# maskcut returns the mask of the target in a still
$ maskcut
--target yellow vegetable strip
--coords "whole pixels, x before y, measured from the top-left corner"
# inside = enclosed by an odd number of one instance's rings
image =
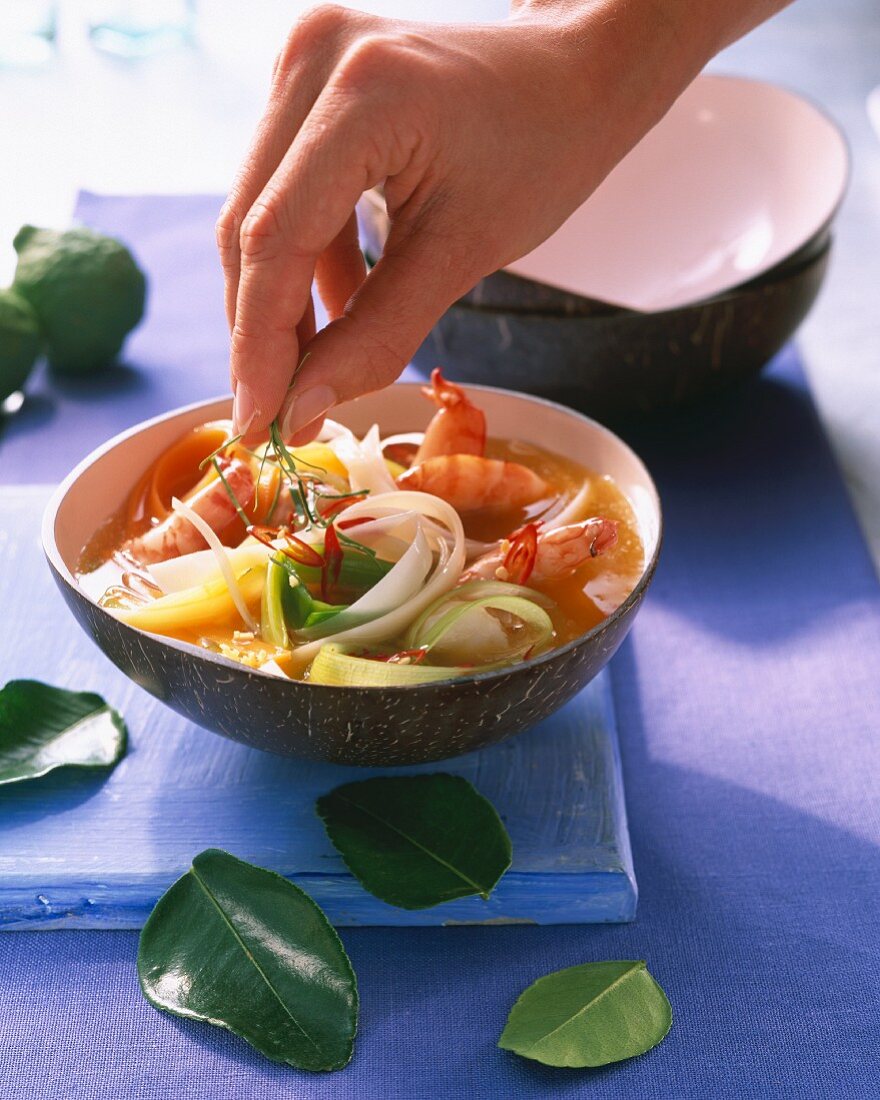
[[[149,632],[172,636],[181,633],[193,633],[217,626],[226,626],[240,614],[225,580],[221,575],[211,582],[164,596],[136,608],[112,610],[112,614],[124,623]],[[265,580],[265,568],[250,567],[239,574],[237,586],[244,599],[253,605],[259,601]]]
[[[254,634],[259,636],[259,625],[251,615],[237,582],[225,548],[217,535],[207,522],[188,505],[176,498],[172,498],[172,509],[186,518],[199,532],[203,536],[216,557],[218,565],[237,609],[243,621]]]

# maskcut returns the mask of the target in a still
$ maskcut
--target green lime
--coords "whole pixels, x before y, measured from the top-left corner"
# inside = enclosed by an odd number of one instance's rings
[[[27,301],[11,289],[0,290],[0,403],[23,386],[32,369],[41,349],[41,339],[36,314]]]
[[[19,256],[13,286],[16,291],[28,300],[36,311],[51,366],[61,372],[73,374],[90,372],[113,362],[122,348],[125,338],[143,316],[146,293],[146,279],[128,249],[119,241],[85,228],[60,231],[24,226],[16,236],[13,244]]]

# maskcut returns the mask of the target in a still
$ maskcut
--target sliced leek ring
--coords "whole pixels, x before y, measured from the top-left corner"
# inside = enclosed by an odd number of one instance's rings
[[[442,667],[413,664],[390,663],[356,656],[346,651],[344,647],[328,642],[321,647],[309,670],[308,679],[311,683],[340,687],[395,687],[410,686],[452,679],[468,673],[473,670],[457,667]]]
[[[412,624],[406,634],[404,643],[407,648],[414,648],[419,644],[416,639],[423,636],[430,625],[438,620],[439,615],[446,609],[489,597],[498,597],[517,596],[531,601],[541,607],[549,609],[556,606],[554,601],[543,593],[525,586],[489,579],[475,579],[460,584],[431,603]]]
[[[553,624],[546,611],[530,600],[519,596],[491,596],[466,602],[449,601],[448,609],[426,623],[422,631],[416,633],[411,646],[407,637],[407,648],[425,648],[433,661],[441,664],[445,661],[454,660],[476,666],[499,665],[521,659],[525,653],[540,648],[552,638]]]

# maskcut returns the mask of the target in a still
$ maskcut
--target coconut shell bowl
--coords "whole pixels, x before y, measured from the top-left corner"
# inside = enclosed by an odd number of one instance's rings
[[[528,728],[554,712],[601,671],[628,633],[654,573],[661,537],[661,513],[656,488],[641,461],[621,439],[595,421],[551,402],[499,389],[467,387],[487,415],[493,435],[546,445],[598,472],[611,475],[632,504],[645,550],[644,572],[627,600],[597,627],[562,648],[509,668],[439,683],[393,688],[334,687],[291,680],[248,668],[199,647],[146,633],[121,622],[86,595],[74,576],[78,555],[96,527],[123,503],[137,477],[176,439],[199,423],[231,415],[229,399],[208,401],[180,409],[127,430],[93,452],[62,483],[45,510],[42,545],[64,600],[86,633],[125,674],[186,718],[231,739],[280,754],[354,765],[385,766],[436,761],[478,749]],[[340,407],[334,417],[360,435],[377,422],[383,434],[424,429],[432,412],[415,384],[400,384]]]
[[[508,386],[555,399],[610,420],[667,410],[718,392],[757,373],[794,333],[816,299],[828,267],[833,218],[846,188],[849,161],[845,142],[837,126],[803,98],[770,84],[733,77],[702,76],[684,93],[671,110],[557,232],[532,253],[483,280],[445,313],[417,354],[416,365],[426,370],[440,363],[457,380]],[[361,233],[369,257],[379,256],[390,225],[381,195],[369,191],[360,204]]]

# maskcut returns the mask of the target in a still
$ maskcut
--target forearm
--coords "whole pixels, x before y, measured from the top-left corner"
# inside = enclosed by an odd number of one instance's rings
[[[700,67],[721,50],[790,4],[793,0],[512,0],[511,11],[516,18],[533,16],[554,21],[575,31],[585,24],[595,25],[597,19],[608,24],[614,23],[631,35],[634,42],[644,42],[648,35],[673,48],[675,59]]]

